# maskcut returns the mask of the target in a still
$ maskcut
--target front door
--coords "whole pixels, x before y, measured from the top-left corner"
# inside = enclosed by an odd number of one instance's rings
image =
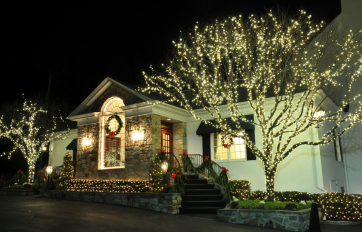
[[[161,125],[161,142],[162,150],[164,150],[167,152],[173,152],[173,146],[172,129],[172,124],[162,122]]]

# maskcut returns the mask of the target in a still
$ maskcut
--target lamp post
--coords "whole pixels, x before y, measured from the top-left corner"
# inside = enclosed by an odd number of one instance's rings
[[[169,162],[165,161],[161,164],[161,167],[164,172],[164,180],[163,191],[165,194],[165,186],[166,178],[166,174],[168,167],[168,163]]]
[[[47,180],[48,178],[47,185],[48,191],[49,189],[49,182],[50,176],[52,172],[53,169],[52,166],[47,166],[46,170],[48,175]]]

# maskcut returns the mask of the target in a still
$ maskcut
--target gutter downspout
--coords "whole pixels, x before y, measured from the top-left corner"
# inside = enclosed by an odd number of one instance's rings
[[[314,157],[315,157],[314,150],[314,146],[311,146],[311,155],[312,153],[311,157],[313,165],[313,174],[314,184],[315,188],[316,188],[323,191],[324,193],[327,192],[324,188],[319,188],[321,187],[317,186],[316,181],[316,167]],[[312,140],[313,141],[314,141],[314,137],[312,132],[313,128],[310,128],[310,136]],[[318,130],[317,131],[318,133]]]

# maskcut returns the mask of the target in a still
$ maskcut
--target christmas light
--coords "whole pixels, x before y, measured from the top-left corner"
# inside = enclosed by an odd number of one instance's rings
[[[162,64],[163,71],[156,72],[151,66],[151,74],[143,73],[147,85],[139,90],[146,93],[155,92],[165,97],[165,102],[176,102],[197,120],[221,129],[229,135],[243,139],[247,145],[264,166],[266,188],[269,198],[274,198],[275,174],[280,163],[297,148],[303,145],[324,145],[334,141],[362,119],[362,106],[359,94],[349,94],[335,112],[321,113],[318,98],[325,95],[323,89],[343,87],[335,79],[346,72],[351,81],[347,84],[348,93],[361,75],[362,65],[361,39],[359,39],[361,32],[349,31],[345,37],[339,36],[335,27],[324,28],[325,22],[314,23],[305,11],[300,11],[297,18],[290,18],[281,13],[275,14],[271,11],[260,17],[253,15],[244,20],[243,16],[230,17],[225,20],[217,20],[201,28],[197,22],[193,32],[182,36],[178,43],[174,42],[174,55],[168,64]],[[331,128],[317,141],[306,140],[300,141],[295,139],[310,129],[326,121],[334,121],[336,125]],[[254,126],[260,131],[261,147],[255,145],[240,124],[239,119]],[[255,121],[248,120],[242,110],[246,103],[254,113]],[[236,125],[236,130],[232,130],[225,116],[225,110]],[[333,136],[333,132],[344,122],[350,122],[341,132]],[[350,103],[356,103],[354,109],[345,115],[343,109]],[[203,112],[208,113],[215,121],[215,123],[205,120]],[[247,102],[239,103],[240,97],[247,97]],[[153,105],[161,102],[154,101]]]
[[[54,134],[55,130],[57,127],[56,121],[57,117],[53,116],[52,126],[45,131],[45,133],[41,131],[42,127],[36,125],[36,122],[42,114],[46,114],[48,112],[40,107],[37,107],[35,102],[34,105],[31,101],[27,102],[23,94],[22,96],[24,100],[23,108],[18,110],[19,114],[23,115],[21,119],[17,121],[12,120],[9,126],[4,123],[2,115],[0,119],[0,137],[2,137],[10,139],[14,145],[13,149],[9,153],[4,152],[1,156],[8,155],[9,160],[13,153],[19,150],[27,161],[29,168],[29,183],[33,183],[35,172],[35,166],[36,162],[44,148],[54,139],[63,139],[67,137],[70,132],[68,125],[67,126],[68,130],[65,132]],[[63,123],[64,121],[61,115],[59,117]]]

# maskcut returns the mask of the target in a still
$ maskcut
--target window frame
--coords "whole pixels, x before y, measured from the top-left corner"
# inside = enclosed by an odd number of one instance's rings
[[[230,148],[227,148],[228,154],[228,159],[215,160],[214,157],[214,134],[226,133],[224,132],[219,132],[217,133],[211,133],[210,136],[210,145],[211,149],[210,154],[210,159],[216,162],[240,162],[240,161],[244,162],[248,161],[247,158],[247,147],[245,143],[244,141],[244,158],[232,159],[231,160],[231,155]],[[230,146],[235,146],[235,144],[233,144]]]

